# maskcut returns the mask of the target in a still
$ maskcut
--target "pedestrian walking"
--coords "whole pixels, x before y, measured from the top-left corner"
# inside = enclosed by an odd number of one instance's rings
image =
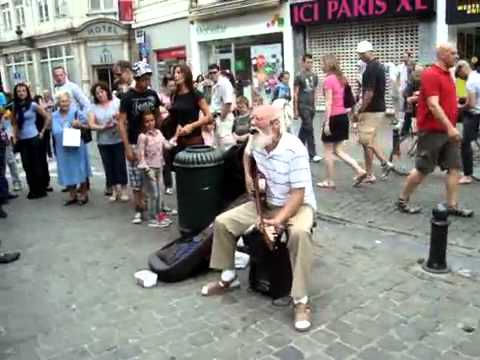
[[[66,129],[88,129],[88,122],[86,114],[73,105],[73,100],[69,92],[61,92],[57,94],[57,109],[52,115],[52,134],[56,144],[56,156],[58,181],[60,185],[67,188],[70,196],[64,205],[69,206],[75,204],[84,205],[88,203],[88,178],[92,175],[90,165],[88,150],[84,140],[80,139],[80,146],[70,146],[65,143]]]
[[[322,135],[321,139],[324,144],[324,150],[326,173],[326,179],[316,184],[322,189],[335,189],[336,185],[334,180],[335,174],[335,169],[334,165],[335,155],[352,168],[356,173],[353,186],[358,186],[367,177],[367,172],[349,155],[342,149],[343,142],[349,138],[349,128],[348,109],[345,108],[345,90],[348,84],[347,80],[340,68],[339,63],[335,55],[330,54],[324,56],[322,60],[323,64],[323,70],[326,75],[323,86],[325,101],[325,119],[323,124]]]
[[[115,80],[114,81],[114,85],[113,94],[121,100],[123,97],[130,89],[135,87],[135,83],[134,76],[132,68],[132,64],[128,61],[124,60],[119,60],[113,67],[113,72]]]
[[[362,98],[360,107],[354,115],[354,121],[358,122],[359,142],[363,148],[367,176],[363,182],[372,183],[376,182],[376,178],[373,172],[373,162],[374,156],[380,160],[384,177],[388,176],[389,172],[395,167],[386,157],[376,141],[378,130],[381,125],[386,119],[385,113],[386,109],[385,100],[385,71],[383,66],[374,55],[372,43],[366,41],[361,41],[357,47],[357,52],[361,60],[367,64],[362,76]]]
[[[14,95],[12,121],[13,129],[13,139],[14,145],[20,153],[23,167],[25,171],[29,190],[27,197],[29,199],[37,199],[47,196],[47,191],[49,179],[48,169],[48,165],[44,149],[43,138],[47,129],[50,125],[51,117],[47,111],[33,101],[29,87],[23,83],[18,83],[14,89]],[[37,114],[44,118],[43,128],[39,132],[36,126]]]
[[[130,184],[133,194],[135,210],[135,214],[132,223],[140,225],[143,221],[143,213],[145,209],[143,186],[143,172],[138,167],[137,147],[138,137],[141,132],[142,122],[142,113],[148,111],[154,113],[157,120],[160,118],[160,107],[161,103],[156,91],[150,89],[152,71],[151,66],[144,62],[140,61],[134,64],[132,68],[135,81],[135,86],[129,89],[127,93],[121,98],[118,128],[125,149],[125,153],[127,160],[127,170]]]
[[[17,192],[22,190],[22,180],[21,180],[18,168],[16,156],[14,152],[13,145],[13,128],[11,122],[12,111],[8,110],[5,108],[0,108],[0,130],[4,132],[8,139],[5,150],[5,157],[6,165],[9,169],[12,185],[13,191]]]
[[[284,99],[290,102],[292,98],[291,94],[291,90],[289,85],[290,77],[290,73],[287,71],[282,71],[278,77],[279,83],[275,86],[272,99],[272,104],[275,100],[280,99]]]
[[[317,155],[316,148],[313,122],[315,114],[315,104],[316,90],[319,84],[318,77],[313,71],[313,58],[311,54],[304,54],[302,60],[303,70],[296,77],[294,83],[294,117],[296,118],[301,117],[301,125],[298,137],[307,147],[309,155],[311,161],[316,162],[321,161],[321,157]]]
[[[230,72],[224,71],[220,72],[220,67],[216,64],[211,64],[209,67],[209,77],[214,83],[212,91],[211,107],[215,122],[215,133],[217,145],[225,150],[236,143],[232,133],[232,130],[234,118],[233,112],[235,104],[235,92],[232,82],[234,82],[233,76]]]
[[[463,116],[463,133],[461,147],[461,151],[463,175],[459,180],[459,184],[466,185],[473,183],[473,158],[472,141],[476,141],[479,135],[480,113],[480,75],[477,71],[473,71],[471,67],[467,62],[462,60],[457,63],[456,72],[462,78],[467,79],[466,83],[467,95],[465,104],[462,106]]]
[[[162,194],[164,190],[162,180],[162,172],[164,164],[163,150],[167,149],[171,149],[174,145],[165,139],[160,130],[156,129],[156,119],[154,113],[147,111],[142,114],[142,132],[138,138],[137,157],[138,155],[138,167],[143,173],[148,202],[148,211],[149,219],[148,226],[163,228],[173,224],[166,212],[161,211],[164,207]]]
[[[183,64],[175,66],[174,71],[175,80],[177,88],[173,96],[172,104],[170,110],[170,120],[177,129],[178,138],[175,152],[181,151],[188,146],[195,145],[200,145],[205,144],[202,135],[202,127],[211,123],[212,119],[208,104],[202,94],[198,91],[194,89],[191,69],[186,65]]]
[[[109,201],[113,202],[120,200],[125,202],[129,200],[127,189],[127,175],[125,153],[123,144],[118,129],[118,119],[120,104],[120,100],[113,96],[107,84],[102,82],[98,82],[92,86],[91,93],[94,103],[90,110],[88,117],[89,128],[97,132],[97,144],[105,172],[107,192],[111,193]]]
[[[461,208],[458,203],[458,185],[461,163],[460,147],[461,137],[456,127],[458,111],[455,84],[450,71],[455,64],[457,57],[457,50],[453,44],[442,44],[437,47],[437,62],[423,72],[421,78],[421,86],[417,112],[417,127],[419,132],[415,168],[410,172],[396,205],[399,211],[409,214],[415,214],[421,211],[420,207],[409,205],[411,195],[430,173],[438,166],[447,171],[446,184],[446,193],[448,212],[452,216],[469,217],[473,216],[473,210]]]

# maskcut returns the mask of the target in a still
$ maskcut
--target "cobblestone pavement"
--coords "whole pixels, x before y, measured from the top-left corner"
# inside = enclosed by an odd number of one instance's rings
[[[480,358],[480,262],[474,237],[478,230],[478,220],[454,220],[450,230],[449,262],[454,271],[445,276],[431,276],[421,271],[417,261],[427,255],[428,213],[411,219],[390,210],[403,179],[396,178],[357,190],[351,188],[348,180],[339,180],[336,194],[317,191],[321,217],[315,235],[315,258],[311,300],[313,308],[313,329],[305,334],[296,333],[292,327],[292,309],[273,307],[269,300],[247,291],[245,270],[241,272],[244,287],[221,298],[203,298],[199,293],[202,285],[218,276],[213,272],[178,284],[160,284],[155,288],[146,290],[136,286],[133,277],[135,271],[146,267],[146,259],[149,254],[176,236],[176,229],[160,230],[130,224],[131,212],[125,204],[108,204],[101,194],[103,178],[94,177],[92,201],[87,206],[64,208],[58,188],[48,199],[31,202],[21,198],[8,205],[9,218],[0,223],[1,249],[20,249],[23,255],[18,262],[0,266],[0,360],[39,360],[132,359],[153,360],[308,359],[417,360],[444,359],[460,360]],[[424,186],[425,191],[416,198],[427,208],[440,200],[439,181],[436,176]],[[480,207],[471,194],[462,193],[463,201],[479,212]],[[321,163],[312,167],[317,181],[324,170]],[[339,177],[347,178],[347,171],[342,164],[339,168]],[[323,213],[349,220],[326,218]],[[172,207],[175,199],[169,197]]]

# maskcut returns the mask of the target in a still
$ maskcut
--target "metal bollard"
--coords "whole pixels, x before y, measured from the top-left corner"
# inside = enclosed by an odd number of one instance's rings
[[[443,204],[439,204],[432,210],[431,229],[429,259],[423,263],[422,267],[424,271],[436,274],[441,274],[448,273],[451,271],[447,264],[446,257],[448,238],[448,227],[450,223],[448,220],[448,208]]]

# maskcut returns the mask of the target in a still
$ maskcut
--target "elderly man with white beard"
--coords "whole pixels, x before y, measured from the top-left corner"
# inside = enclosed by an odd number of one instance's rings
[[[270,105],[256,107],[252,114],[252,126],[256,133],[251,138],[243,161],[248,165],[250,156],[254,159],[259,172],[264,176],[266,185],[265,189],[266,199],[263,212],[265,219],[266,233],[275,234],[282,228],[288,228],[289,235],[288,248],[290,255],[293,277],[291,292],[295,309],[294,314],[294,328],[299,331],[307,331],[311,326],[311,309],[308,303],[308,293],[313,255],[311,230],[313,225],[316,202],[313,190],[308,151],[297,137],[284,131],[280,122],[280,109]],[[257,213],[255,203],[253,200],[221,214],[215,219],[212,253],[210,267],[221,271],[220,280],[206,285],[202,288],[202,296],[221,295],[240,286],[234,267],[234,254],[237,240],[248,228],[257,223]],[[249,167],[245,166],[246,187],[249,192],[253,191],[253,176],[250,172]]]

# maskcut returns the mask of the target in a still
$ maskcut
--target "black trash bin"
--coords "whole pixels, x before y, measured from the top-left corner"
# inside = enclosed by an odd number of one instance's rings
[[[179,230],[184,235],[189,235],[198,233],[208,226],[222,210],[223,204],[222,198],[224,173],[223,168],[224,160],[222,152],[209,146],[199,145],[194,145],[180,152],[175,156],[174,163],[176,175],[177,199]]]

